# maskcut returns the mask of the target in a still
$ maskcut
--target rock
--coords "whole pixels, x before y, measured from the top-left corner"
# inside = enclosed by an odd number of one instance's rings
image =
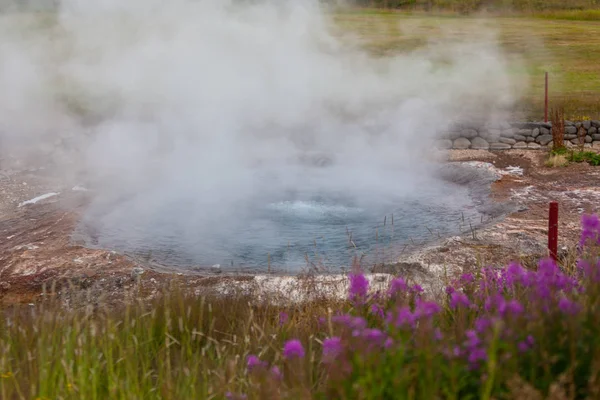
[[[444,140],[439,140],[435,141],[434,146],[435,147],[438,149],[450,149],[453,147],[453,143],[451,140],[447,139],[442,139]]]
[[[453,148],[456,149],[466,149],[470,148],[471,144],[470,140],[466,138],[459,138],[453,141]]]
[[[592,126],[598,128],[600,128],[600,120],[592,120],[591,123]]]
[[[530,149],[541,149],[542,146],[538,145],[540,144],[534,143],[528,143],[527,147]]]
[[[592,143],[592,147],[597,149],[600,148],[600,141],[595,141]]]
[[[529,142],[535,142],[535,138],[530,136],[529,138],[528,136],[526,141]]]
[[[490,144],[490,149],[493,150],[504,150],[511,149],[511,145],[504,143],[495,142]]]
[[[598,128],[594,127],[590,127],[588,130],[588,134],[594,134],[598,132]]]
[[[542,127],[540,129],[540,134],[545,135],[549,135],[551,132],[548,128]]]
[[[216,273],[222,273],[221,267],[220,264],[215,264],[211,266],[211,272]]]
[[[503,131],[502,129],[500,136],[505,137],[512,138],[514,135],[514,131],[511,129],[504,129]]]
[[[500,137],[498,141],[501,143],[503,143],[511,145],[515,144],[517,141],[515,139],[504,137]]]
[[[519,135],[527,137],[528,136],[532,136],[533,130],[531,129],[519,129],[516,133],[516,135]]]
[[[540,135],[540,128],[537,128],[533,129],[533,130],[531,134],[532,137],[535,138]]]
[[[592,148],[592,144],[590,143],[585,143],[584,146],[584,148]]]
[[[516,143],[511,147],[514,149],[525,149],[529,146],[528,145],[525,141],[521,141]]]
[[[131,278],[134,279],[140,276],[145,272],[143,268],[139,267],[134,267],[131,272]]]
[[[489,136],[490,137],[496,138],[501,136],[502,130],[496,129],[488,129],[487,133]]]
[[[578,130],[575,126],[568,126],[566,127],[565,128],[565,133],[568,134],[577,134]]]
[[[488,142],[482,138],[478,137],[476,137],[471,140],[471,148],[474,149],[483,149],[487,150],[490,146]]]
[[[447,131],[443,137],[445,138],[449,138],[447,139],[453,140],[457,139],[461,137],[461,132],[459,131]]]
[[[476,130],[472,129],[465,129],[461,131],[461,137],[463,137],[469,139],[470,139],[474,138],[478,136],[478,132]]]
[[[576,124],[575,122],[575,126],[578,130],[582,125],[582,124],[581,122],[577,122]]]
[[[587,130],[589,130],[591,127],[591,121],[587,120],[589,121],[584,121],[582,122],[582,126]]]
[[[574,126],[575,124],[574,122],[567,120],[564,121],[566,127],[567,126]]]
[[[571,143],[575,145],[579,145],[580,144],[579,139],[573,139],[569,141],[571,142]]]
[[[548,134],[544,134],[540,136],[539,135],[536,139],[536,142],[541,144],[542,145],[546,145],[550,142],[551,142],[553,138],[552,135]]]
[[[552,126],[551,122],[541,122],[543,123],[539,123],[540,127],[545,127],[543,128],[551,129],[552,127]]]
[[[527,137],[519,134],[515,134],[513,138],[518,141],[526,141],[527,139]]]
[[[585,143],[591,143],[593,140],[591,136],[587,135],[585,137]]]
[[[600,134],[593,134],[592,136],[593,140],[599,140],[600,142]]]
[[[566,140],[570,140],[578,138],[576,134],[565,134],[563,138]]]

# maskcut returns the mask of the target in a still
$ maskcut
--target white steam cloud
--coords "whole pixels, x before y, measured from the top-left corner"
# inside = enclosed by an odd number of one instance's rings
[[[159,213],[172,224],[173,241],[194,237],[206,246],[213,239],[243,228],[244,215],[254,212],[252,205],[264,198],[281,199],[308,194],[342,195],[367,208],[374,198],[406,196],[436,183],[425,160],[425,139],[436,136],[436,128],[470,115],[491,119],[518,98],[508,73],[506,61],[491,32],[479,26],[468,42],[433,42],[419,50],[376,58],[332,31],[332,21],[317,1],[128,0],[63,0],[56,14],[4,14],[0,21],[0,136],[2,153],[35,156],[46,148],[68,143],[71,150],[60,149],[62,168],[56,172],[94,187],[97,196],[89,211],[88,222],[100,231],[109,224],[122,241],[149,241],[162,229],[155,216]],[[327,165],[321,169],[310,166],[320,161]],[[256,229],[257,243],[264,230]]]

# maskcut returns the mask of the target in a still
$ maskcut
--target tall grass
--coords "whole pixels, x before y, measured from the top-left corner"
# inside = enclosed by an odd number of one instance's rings
[[[294,305],[254,299],[247,295],[198,297],[174,287],[165,288],[160,299],[150,301],[134,300],[120,307],[107,308],[84,295],[76,303],[72,293],[69,304],[84,305],[78,308],[66,307],[62,295],[47,293],[38,305],[5,307],[0,318],[0,399],[405,399],[599,398],[600,392],[600,222],[597,217],[585,216],[578,262],[558,265],[551,260],[541,260],[537,268],[526,269],[514,263],[504,268],[485,268],[452,278],[438,298],[398,276],[385,291],[373,292],[366,277],[357,271],[349,276],[348,298],[344,302],[323,299]]]

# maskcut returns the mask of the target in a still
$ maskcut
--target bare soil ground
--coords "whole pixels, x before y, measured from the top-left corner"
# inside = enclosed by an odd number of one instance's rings
[[[0,178],[0,303],[32,303],[55,289],[59,292],[67,287],[90,290],[93,301],[121,301],[130,288],[143,296],[152,296],[160,287],[176,281],[197,292],[218,290],[260,282],[274,291],[290,289],[277,284],[283,278],[269,277],[210,275],[192,271],[188,272],[159,270],[109,250],[88,249],[72,241],[71,235],[85,205],[87,192],[59,186],[44,174],[44,170],[14,171],[1,170]],[[511,261],[519,261],[526,264],[546,254],[548,201],[558,201],[560,206],[559,233],[560,246],[563,252],[576,245],[579,235],[579,224],[582,213],[595,213],[600,211],[600,168],[582,164],[573,164],[560,168],[548,168],[544,166],[545,151],[514,151],[494,152],[467,150],[447,152],[448,161],[480,161],[492,163],[499,171],[514,171],[504,174],[492,187],[491,197],[498,201],[512,201],[519,204],[519,211],[491,223],[476,231],[463,236],[446,239],[404,257],[395,264],[376,267],[373,272],[410,275],[426,285],[441,281],[438,277],[488,265],[503,265]],[[60,193],[33,204],[18,206],[23,202],[48,192]]]

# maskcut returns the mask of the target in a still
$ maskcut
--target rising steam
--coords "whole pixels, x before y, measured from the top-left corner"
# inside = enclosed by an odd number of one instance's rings
[[[265,198],[282,201],[323,195],[344,197],[357,207],[367,207],[376,198],[398,199],[438,184],[424,158],[425,139],[436,137],[436,128],[469,115],[492,118],[517,98],[507,72],[506,62],[491,32],[479,26],[470,40],[433,42],[418,50],[374,58],[334,28],[328,13],[316,1],[128,0],[63,0],[56,13],[3,15],[0,24],[0,127],[3,155],[34,156],[51,148],[58,160],[57,174],[92,187],[96,194],[86,219],[101,234],[107,225],[123,240],[151,241],[164,227],[155,217],[172,222],[172,240],[191,238],[206,246],[240,230],[249,228],[242,221]],[[254,227],[258,243],[261,239],[261,227]]]

